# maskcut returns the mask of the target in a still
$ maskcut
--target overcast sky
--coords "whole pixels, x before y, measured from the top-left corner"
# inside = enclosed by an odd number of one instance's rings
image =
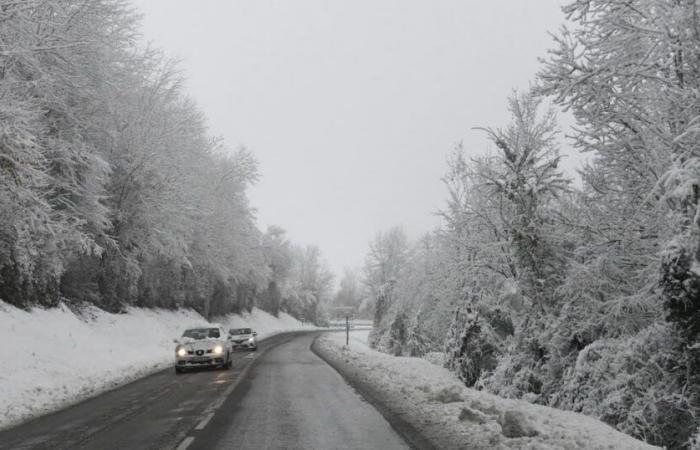
[[[169,55],[183,60],[181,66],[188,79],[187,90],[207,115],[212,134],[222,136],[230,148],[245,146],[255,154],[260,164],[261,179],[250,195],[263,230],[269,223],[284,227],[293,241],[302,244],[318,244],[334,272],[362,264],[369,240],[378,231],[400,224],[414,238],[439,224],[434,213],[444,205],[445,191],[440,179],[446,168],[445,158],[460,140],[471,154],[481,153],[488,147],[482,133],[470,129],[476,126],[497,126],[507,124],[506,99],[513,88],[526,89],[538,70],[538,60],[552,44],[547,32],[557,30],[563,21],[559,0],[355,0],[349,1],[291,0],[139,0],[134,2],[144,15],[144,38]],[[576,158],[571,157],[566,167],[576,166]]]

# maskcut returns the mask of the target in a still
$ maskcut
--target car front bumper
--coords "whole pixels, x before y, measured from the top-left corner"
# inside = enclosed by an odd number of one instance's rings
[[[213,367],[220,366],[225,364],[225,355],[188,356],[182,357],[177,357],[176,362],[177,367],[182,368],[205,367]]]
[[[251,342],[247,340],[239,343],[233,342],[232,344],[232,348],[233,350],[240,349],[250,349],[257,348],[257,342],[255,341]]]

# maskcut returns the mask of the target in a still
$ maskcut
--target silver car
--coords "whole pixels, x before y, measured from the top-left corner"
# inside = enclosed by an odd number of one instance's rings
[[[253,351],[257,350],[257,338],[256,340],[257,333],[250,328],[239,328],[235,329],[229,329],[229,340],[232,346],[232,350],[243,349],[248,349]]]
[[[229,369],[232,363],[231,354],[231,350],[224,331],[221,327],[199,327],[185,330],[181,338],[176,340],[177,345],[175,349],[175,372],[179,374],[191,368],[204,367],[215,367],[223,369]]]

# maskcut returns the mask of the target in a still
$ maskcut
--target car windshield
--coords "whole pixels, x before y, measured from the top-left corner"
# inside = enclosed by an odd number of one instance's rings
[[[252,329],[248,328],[242,328],[238,329],[231,329],[230,332],[231,335],[241,335],[252,334]]]
[[[215,328],[200,328],[196,329],[191,329],[187,330],[183,333],[183,337],[191,338],[197,340],[209,338],[220,338],[220,334],[219,329]]]

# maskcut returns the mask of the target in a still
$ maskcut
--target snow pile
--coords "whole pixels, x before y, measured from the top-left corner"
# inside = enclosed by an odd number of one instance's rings
[[[184,329],[195,326],[208,326],[207,320],[192,310],[175,311],[152,309],[129,308],[126,314],[111,314],[94,307],[85,307],[76,312],[64,305],[51,309],[37,309],[27,312],[0,301],[0,360],[4,361],[4,370],[0,371],[0,429],[28,418],[51,411],[149,374],[173,364],[174,339],[180,337]],[[281,332],[312,328],[283,313],[277,318],[255,308],[252,313],[243,316],[229,315],[220,319],[225,328],[247,326],[257,330],[259,339]]]
[[[396,357],[372,350],[367,345],[368,331],[352,332],[349,346],[345,346],[345,334],[331,333],[322,336],[317,342],[317,350],[339,367],[346,376],[381,393],[381,402],[406,420],[440,448],[476,448],[589,449],[638,449],[655,448],[620,432],[593,418],[575,413],[504,398],[467,388],[449,371],[420,358]]]

